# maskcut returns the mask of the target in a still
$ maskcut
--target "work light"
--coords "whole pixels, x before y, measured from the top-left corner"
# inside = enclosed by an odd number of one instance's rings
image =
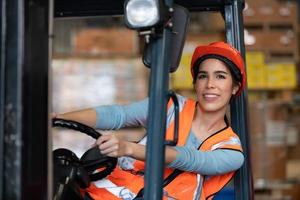
[[[158,0],[127,0],[124,7],[125,9],[125,22],[129,28],[138,29],[140,29],[155,26],[160,20],[160,13]]]

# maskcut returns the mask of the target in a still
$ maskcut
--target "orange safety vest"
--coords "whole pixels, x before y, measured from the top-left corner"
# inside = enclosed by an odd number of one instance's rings
[[[190,172],[184,172],[179,175],[169,184],[164,189],[164,199],[171,197],[175,199],[184,200],[186,199],[191,200],[197,199],[198,200],[211,200],[215,194],[219,191],[230,181],[234,174],[234,172],[230,172],[222,175],[217,175],[208,177],[198,174]],[[144,177],[133,172],[143,171],[145,166],[144,161],[134,161],[134,170],[129,171],[121,170],[118,166],[106,180],[100,180],[104,182],[104,186],[97,186],[93,183],[87,190],[90,196],[96,200],[101,199],[105,200],[107,199],[111,200],[130,199],[136,195],[144,185]],[[200,146],[199,150],[204,151],[210,151],[221,148],[242,151],[239,139],[230,127],[228,127],[216,133],[207,138]],[[178,95],[179,99],[180,114],[179,115],[179,131],[178,146],[184,146],[190,131],[194,114],[196,102]],[[172,139],[174,131],[174,119],[168,117],[166,139]],[[164,177],[167,177],[174,169],[166,168],[164,173]],[[170,101],[168,105],[168,115],[173,112],[172,109],[172,102]]]

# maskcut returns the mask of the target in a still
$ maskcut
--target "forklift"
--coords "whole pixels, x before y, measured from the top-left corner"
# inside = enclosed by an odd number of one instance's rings
[[[155,200],[162,199],[164,151],[165,143],[164,136],[166,115],[159,112],[166,109],[168,99],[172,96],[169,91],[169,73],[176,71],[180,58],[185,37],[185,21],[182,17],[182,9],[176,9],[177,6],[185,8],[188,12],[220,12],[224,18],[226,37],[227,42],[240,51],[245,59],[245,54],[242,11],[245,3],[243,0],[114,0],[1,0],[1,28],[0,88],[0,199],[11,200],[29,199],[34,200],[53,199],[53,170],[52,139],[51,130],[52,124],[49,116],[51,101],[50,89],[51,76],[50,67],[53,37],[53,19],[70,17],[77,18],[95,16],[108,16],[123,15],[126,25],[145,37],[145,47],[143,61],[150,68],[149,95],[149,113],[146,164],[144,199]],[[235,200],[249,200],[254,198],[251,170],[249,142],[248,138],[247,93],[245,89],[241,96],[235,99],[230,106],[230,117],[233,130],[239,134],[244,151],[245,159],[244,165],[236,174],[234,180]],[[137,17],[135,5],[150,10],[144,21]],[[179,23],[175,19],[183,19]],[[176,40],[176,48],[172,46]]]

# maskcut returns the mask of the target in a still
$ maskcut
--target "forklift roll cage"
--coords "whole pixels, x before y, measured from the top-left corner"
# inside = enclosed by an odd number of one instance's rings
[[[0,161],[0,199],[52,199],[52,161],[51,134],[49,134],[49,107],[51,100],[49,91],[51,76],[49,68],[50,64],[53,34],[52,28],[53,18],[66,17],[74,17],[122,15],[124,0],[54,0],[1,0],[1,37],[0,42],[1,48],[0,67]],[[145,177],[145,199],[161,200],[162,192],[162,187],[164,148],[165,115],[161,115],[161,110],[165,110],[167,101],[169,74],[167,67],[170,42],[168,30],[164,30],[162,36],[155,40],[153,49],[149,91],[150,96],[149,103],[150,108],[147,153],[147,169]],[[222,12],[224,18],[227,42],[237,48],[245,58],[242,11],[244,6],[243,0],[174,0],[165,0],[171,6],[175,3],[185,7],[191,12],[206,11],[215,11]],[[239,134],[245,153],[245,163],[235,176],[235,198],[239,200],[246,200],[253,199],[252,181],[248,139],[247,112],[247,90],[231,104],[231,116],[232,128]],[[152,133],[156,133],[155,139]]]

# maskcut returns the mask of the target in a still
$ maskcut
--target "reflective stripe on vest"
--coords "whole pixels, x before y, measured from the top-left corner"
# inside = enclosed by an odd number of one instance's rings
[[[97,188],[104,188],[117,197],[121,199],[131,199],[135,198],[136,194],[137,193],[134,193],[127,188],[121,186],[121,187],[118,186],[111,182],[111,181],[107,179],[103,179],[95,182],[94,183]]]

